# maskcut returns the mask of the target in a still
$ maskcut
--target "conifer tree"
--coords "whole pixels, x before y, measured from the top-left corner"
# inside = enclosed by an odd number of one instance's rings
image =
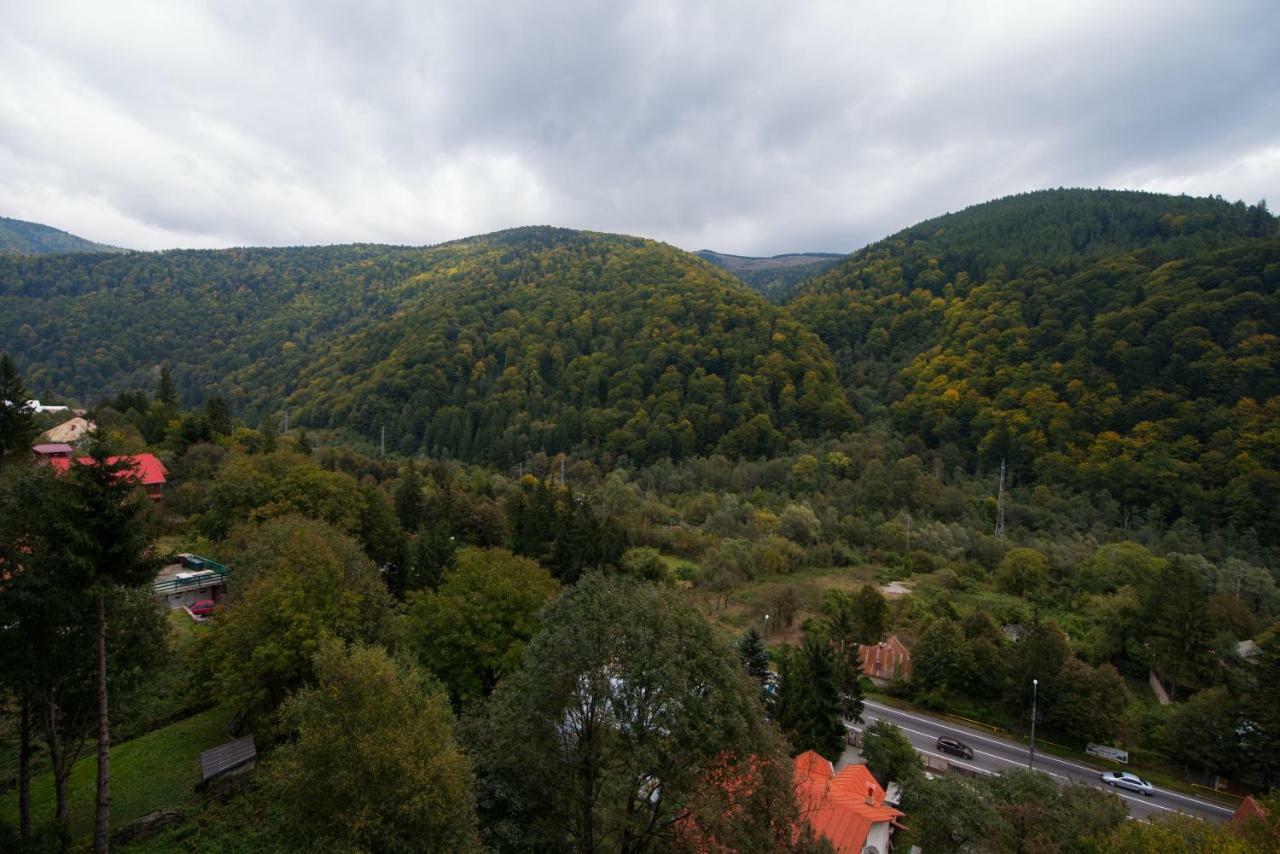
[[[738,646],[738,652],[741,663],[748,674],[764,688],[769,673],[769,664],[762,638],[758,631],[753,626],[740,640]]]
[[[842,717],[843,705],[838,686],[835,662],[829,645],[817,637],[809,636],[800,649],[787,651],[783,659],[775,718],[789,740],[794,754],[812,749],[835,763],[845,748],[846,732]]]
[[[19,457],[29,452],[30,446],[38,433],[33,414],[27,405],[28,395],[16,366],[9,355],[0,353],[0,470],[8,458]]]
[[[74,489],[73,538],[69,546],[69,557],[85,590],[96,602],[97,626],[98,769],[95,836],[95,852],[107,852],[109,840],[110,781],[109,762],[110,739],[107,682],[107,599],[114,589],[138,587],[154,579],[155,565],[149,553],[152,542],[152,510],[147,499],[138,487],[131,461],[113,457],[105,441],[95,437],[90,447],[90,462],[72,468]]]
[[[159,403],[168,408],[176,410],[178,403],[178,396],[174,385],[169,367],[166,365],[161,367],[161,371],[155,399]]]
[[[423,513],[422,480],[415,465],[407,463],[395,488],[394,497],[395,510],[401,526],[408,533],[413,533],[420,527]]]

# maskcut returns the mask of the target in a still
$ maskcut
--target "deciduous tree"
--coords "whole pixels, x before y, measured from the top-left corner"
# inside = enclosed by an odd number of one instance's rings
[[[415,667],[392,660],[381,646],[347,645],[331,636],[320,644],[313,661],[314,684],[290,697],[281,709],[281,725],[295,738],[277,750],[263,771],[263,789],[280,820],[278,843],[290,850],[418,851],[447,853],[480,851],[471,765],[454,740],[452,712],[444,692]]]
[[[423,590],[409,595],[406,613],[409,638],[423,667],[443,680],[457,706],[488,695],[503,675],[516,670],[523,660],[526,646],[540,626],[539,614],[560,587],[550,574],[534,561],[514,555],[505,550],[465,548],[458,552],[456,566],[446,571],[438,590]]]
[[[758,762],[769,766],[773,808],[744,815],[739,833],[775,831],[787,838],[794,828],[786,819],[795,814],[789,767],[775,730],[764,722],[757,690],[740,668],[736,656],[680,592],[623,578],[589,574],[551,606],[544,628],[529,646],[521,669],[505,677],[483,711],[463,730],[479,765],[481,823],[493,845],[507,850],[654,851],[675,848],[714,777],[745,778]]]
[[[904,790],[923,779],[923,767],[918,754],[905,734],[900,728],[888,721],[877,720],[863,730],[861,751],[868,768],[883,787],[895,782]]]

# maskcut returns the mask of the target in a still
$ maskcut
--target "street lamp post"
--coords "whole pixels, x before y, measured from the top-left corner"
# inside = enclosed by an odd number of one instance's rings
[[[764,616],[764,635],[767,639],[769,616],[770,616],[767,612]]]
[[[1038,687],[1038,679],[1033,679],[1033,698],[1031,728],[1030,752],[1028,765],[1029,769],[1033,767],[1035,755],[1035,732],[1037,713]]]

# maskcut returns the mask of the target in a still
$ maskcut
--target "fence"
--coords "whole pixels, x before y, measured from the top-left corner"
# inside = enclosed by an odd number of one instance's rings
[[[198,588],[225,583],[230,571],[228,567],[210,559],[193,556],[194,572],[182,573],[154,582],[154,591],[156,595],[168,595],[194,588]]]

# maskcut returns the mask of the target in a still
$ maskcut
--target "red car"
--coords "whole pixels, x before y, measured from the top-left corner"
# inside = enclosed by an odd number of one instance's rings
[[[206,617],[210,616],[216,607],[216,603],[212,600],[202,600],[190,606],[189,610],[192,615],[200,617]]]

